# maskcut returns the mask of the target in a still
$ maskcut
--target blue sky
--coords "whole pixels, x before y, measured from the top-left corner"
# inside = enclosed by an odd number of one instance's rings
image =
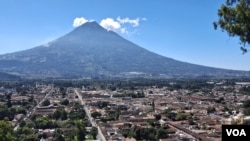
[[[225,33],[220,30],[214,30],[212,23],[217,20],[217,11],[220,6],[225,0],[208,0],[204,1],[198,0],[171,0],[113,0],[23,0],[0,0],[0,54],[10,53],[27,49],[40,45],[53,40],[73,30],[77,24],[93,20],[101,24],[105,27],[116,32],[125,38],[133,42],[146,49],[164,56],[178,60],[191,63],[214,67],[238,70],[250,70],[250,53],[243,55],[239,47],[238,39],[230,37]]]

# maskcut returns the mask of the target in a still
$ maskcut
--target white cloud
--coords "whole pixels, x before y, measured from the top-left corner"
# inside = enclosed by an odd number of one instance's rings
[[[110,18],[108,18],[101,20],[100,25],[105,28],[105,29],[110,30],[117,32],[117,31],[123,34],[134,34],[135,32],[136,31],[132,32],[129,32],[128,27],[128,25],[132,26],[134,28],[139,26],[140,22],[141,21],[145,21],[148,19],[144,18],[138,18],[140,17],[133,19],[131,19],[127,17],[128,18],[123,18],[117,17],[116,19]]]
[[[135,29],[134,32],[130,32],[131,29],[132,31],[132,28],[138,27],[141,21],[145,21],[147,20],[146,18],[142,18],[138,17],[134,19],[131,19],[127,17],[125,18],[117,17],[116,19],[110,18],[108,18],[102,19],[100,23],[99,23],[101,26],[109,31],[110,30],[117,32],[119,32],[123,34],[135,34]],[[94,20],[90,20],[83,17],[76,17],[73,22],[73,27],[77,27],[87,22],[90,22]]]
[[[124,24],[128,23],[132,25],[134,27],[139,26],[140,18],[133,19],[125,18],[121,19],[119,16],[117,19],[118,22],[119,20],[119,23]]]
[[[100,23],[101,26],[108,30],[116,31],[120,29],[121,27],[120,23],[111,18],[105,18],[107,19],[103,19]]]
[[[73,27],[77,27],[85,23],[91,21],[89,20],[88,20],[83,17],[78,17],[74,19],[73,23]]]
[[[46,43],[41,45],[44,47],[50,47],[50,43]]]
[[[129,34],[129,33],[126,28],[121,28],[120,31],[122,34]]]
[[[46,40],[45,38],[41,44],[41,46],[46,47],[50,47],[53,43],[54,42],[58,39],[55,39],[58,37],[47,37]]]

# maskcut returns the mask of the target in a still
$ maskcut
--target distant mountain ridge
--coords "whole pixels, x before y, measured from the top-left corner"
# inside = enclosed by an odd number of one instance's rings
[[[35,77],[44,78],[48,77],[61,78],[106,77],[133,77],[137,76],[144,77],[189,77],[212,76],[247,76],[248,72],[242,71],[228,70],[202,66],[179,61],[156,54],[145,49],[123,38],[113,31],[108,31],[95,22],[89,22],[80,26],[64,36],[46,44],[30,49],[18,52],[8,54],[0,55],[0,71],[8,73],[13,73],[28,77],[37,78]]]
[[[15,75],[10,74],[6,73],[0,72],[0,81],[6,81],[17,80],[21,79],[21,78]]]

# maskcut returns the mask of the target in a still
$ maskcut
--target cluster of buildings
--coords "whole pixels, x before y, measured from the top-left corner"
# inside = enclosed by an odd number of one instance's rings
[[[244,115],[242,105],[245,100],[250,99],[249,95],[241,93],[240,89],[249,85],[249,83],[237,83],[234,85],[224,85],[224,82],[218,83],[208,82],[208,84],[214,86],[210,89],[205,91],[201,90],[197,90],[193,91],[189,89],[181,89],[171,90],[167,87],[163,87],[159,88],[155,86],[145,87],[138,89],[118,89],[114,90],[97,88],[98,89],[89,89],[84,87],[80,88],[75,88],[71,87],[65,88],[66,96],[63,98],[59,88],[52,85],[36,85],[36,88],[26,94],[17,93],[15,89],[6,89],[2,87],[0,89],[0,97],[5,95],[7,93],[12,93],[11,101],[17,105],[30,101],[32,97],[37,103],[29,107],[26,114],[16,114],[12,122],[17,129],[20,121],[27,119],[32,115],[52,115],[56,110],[62,99],[66,99],[71,103],[79,103],[83,102],[86,112],[91,115],[89,120],[97,127],[100,134],[98,134],[100,140],[113,141],[133,141],[137,139],[133,136],[124,136],[125,133],[138,128],[148,128],[155,124],[155,128],[162,127],[167,127],[168,138],[158,139],[161,141],[177,141],[181,140],[196,141],[200,140],[205,141],[221,141],[221,125],[226,124],[250,124],[250,116]],[[39,133],[48,135],[51,140],[56,129],[39,129]],[[49,99],[51,105],[45,106],[41,105],[45,99]],[[72,110],[70,106],[65,106],[65,111],[69,112]],[[136,94],[144,95],[141,97],[133,98],[131,94],[138,95]],[[76,90],[82,97],[77,97]],[[98,113],[95,117],[94,114]]]
[[[115,91],[99,90],[91,91],[84,89],[80,90],[84,101],[90,112],[90,113],[97,112],[101,113],[101,116],[95,119],[96,122],[107,140],[119,140],[123,139],[121,132],[127,129],[128,131],[131,127],[135,127],[147,128],[151,126],[149,121],[155,121],[155,114],[161,115],[159,122],[162,126],[165,124],[169,126],[171,131],[172,131],[168,139],[160,139],[163,140],[179,140],[183,139],[192,140],[198,140],[200,139],[210,141],[221,141],[221,125],[226,124],[248,124],[250,120],[250,117],[244,115],[242,105],[244,100],[250,99],[250,96],[240,93],[240,88],[248,84],[241,84],[241,83],[231,86],[223,85],[223,82],[214,84],[210,82],[208,83],[215,86],[208,92],[198,91],[194,92],[184,89],[175,90],[171,91],[166,87],[161,88],[153,87],[142,89],[145,96],[144,98],[120,97],[118,95],[124,95],[124,93],[137,93],[141,91],[133,90],[119,90]],[[110,111],[118,109],[115,107],[122,107],[126,107],[126,110],[119,113],[119,118],[105,123],[100,119],[105,119]],[[181,112],[188,117],[182,120],[172,120],[163,112],[168,109],[172,109],[171,112],[176,113]],[[98,103],[105,102],[109,103],[107,108],[102,108],[98,107]]]

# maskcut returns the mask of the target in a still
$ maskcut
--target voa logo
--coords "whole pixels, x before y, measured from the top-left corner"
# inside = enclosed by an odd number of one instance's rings
[[[226,132],[228,136],[232,136],[230,135],[235,136],[246,136],[246,133],[244,129],[226,129]]]

